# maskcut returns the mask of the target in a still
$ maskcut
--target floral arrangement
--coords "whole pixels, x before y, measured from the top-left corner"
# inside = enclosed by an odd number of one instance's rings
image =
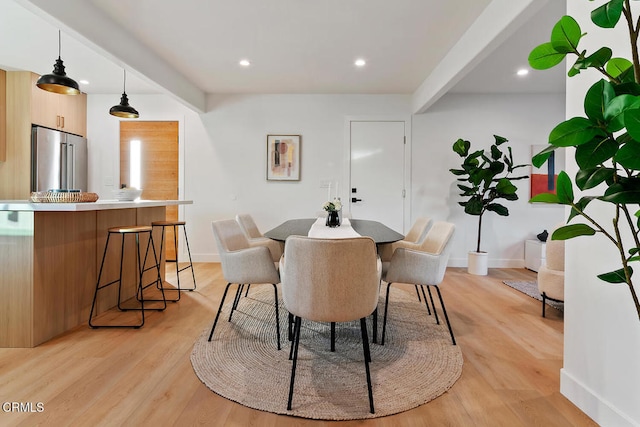
[[[323,209],[328,212],[336,212],[341,210],[342,208],[341,201],[337,199],[332,200],[334,201],[328,201],[323,205]]]

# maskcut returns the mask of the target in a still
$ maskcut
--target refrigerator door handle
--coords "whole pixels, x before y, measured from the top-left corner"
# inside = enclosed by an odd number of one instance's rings
[[[60,146],[60,165],[59,169],[60,189],[68,189],[68,175],[66,167],[68,163],[67,156],[67,144],[61,141]]]
[[[68,143],[67,152],[67,177],[68,175],[67,189],[76,189],[75,180],[75,145],[71,143]]]

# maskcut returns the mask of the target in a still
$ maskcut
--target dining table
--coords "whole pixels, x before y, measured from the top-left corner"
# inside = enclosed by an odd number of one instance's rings
[[[343,219],[343,225],[348,224],[358,235],[371,237],[376,244],[392,243],[403,239],[404,235],[377,221],[361,219]],[[285,241],[291,235],[295,235],[308,236],[312,226],[318,222],[318,218],[304,218],[300,219],[291,219],[286,221],[272,229],[264,233],[264,236],[279,241]]]

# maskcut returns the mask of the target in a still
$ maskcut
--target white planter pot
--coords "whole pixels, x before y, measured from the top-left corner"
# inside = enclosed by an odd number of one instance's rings
[[[468,273],[475,275],[487,275],[488,271],[488,252],[468,252]]]

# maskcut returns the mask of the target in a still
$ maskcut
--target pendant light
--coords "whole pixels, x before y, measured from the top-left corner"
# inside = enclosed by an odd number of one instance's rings
[[[112,107],[109,112],[111,115],[124,118],[139,118],[139,112],[129,105],[128,98],[126,92],[126,70],[122,70],[124,71],[124,76],[123,93],[120,102],[120,104]]]
[[[54,65],[53,73],[43,75],[39,78],[36,84],[38,88],[51,92],[67,95],[75,95],[80,94],[79,86],[77,82],[70,78],[66,75],[64,66],[60,56],[61,46],[61,35],[59,29],[59,55]]]

